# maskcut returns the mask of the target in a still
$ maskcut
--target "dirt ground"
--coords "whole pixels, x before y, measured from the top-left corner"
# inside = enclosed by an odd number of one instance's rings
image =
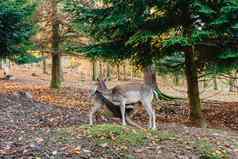
[[[32,76],[33,71],[21,69],[15,72],[16,79],[11,81],[0,80],[0,158],[100,158],[137,158],[180,159],[217,158],[238,159],[238,102],[234,100],[231,102],[215,100],[203,100],[203,114],[209,124],[207,129],[192,127],[189,122],[189,111],[187,102],[183,100],[177,101],[160,101],[155,104],[158,127],[158,131],[152,133],[153,135],[145,130],[147,138],[147,142],[143,144],[132,145],[128,144],[119,144],[115,142],[109,143],[100,143],[96,142],[101,138],[96,138],[87,134],[90,129],[87,125],[88,121],[88,111],[91,106],[89,96],[91,85],[94,83],[90,81],[77,81],[76,78],[66,74],[65,84],[63,89],[57,91],[48,89],[50,77],[35,71],[36,75]],[[97,114],[97,123],[115,123],[120,124],[119,120],[114,118],[110,118],[110,114],[105,110]],[[139,110],[133,119],[138,123],[146,127],[147,123],[147,116],[142,108],[138,108]],[[115,135],[112,130],[109,134],[114,136],[109,139],[117,141]],[[28,92],[32,97],[24,94],[24,92]],[[140,131],[133,128],[128,128],[131,130]],[[115,84],[115,81],[108,84],[111,85]],[[235,99],[235,94],[231,99]]]

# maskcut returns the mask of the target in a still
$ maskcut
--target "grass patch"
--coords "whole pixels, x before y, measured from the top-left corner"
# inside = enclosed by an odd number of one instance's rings
[[[166,131],[161,131],[151,130],[150,132],[149,130],[149,135],[151,139],[152,140],[156,141],[158,143],[162,141],[169,140],[175,140],[176,138],[176,134],[174,132]]]
[[[76,142],[73,140],[75,140],[73,136],[72,137],[72,132],[71,127],[67,128],[58,128],[53,131],[53,140],[62,144],[70,144]]]
[[[96,125],[87,129],[87,133],[90,137],[94,138],[96,142],[100,144],[103,143],[117,144],[134,145],[144,145],[147,141],[148,138],[147,138],[146,134],[142,130],[130,128],[118,125],[112,124],[105,124],[101,125]]]
[[[216,148],[210,143],[206,140],[200,140],[195,143],[195,144],[197,148],[200,152],[201,154],[200,159],[228,159],[227,153],[226,151],[216,150]]]
[[[62,144],[73,144],[77,143],[79,138],[86,135],[85,130],[85,129],[89,127],[88,126],[84,126],[80,127],[76,126],[72,126],[68,127],[65,127],[53,129],[50,133],[51,138],[49,139],[50,141]]]
[[[158,137],[157,137],[160,141],[167,140],[175,140],[176,138],[176,134],[174,132],[164,131],[163,132],[159,132],[158,135]]]

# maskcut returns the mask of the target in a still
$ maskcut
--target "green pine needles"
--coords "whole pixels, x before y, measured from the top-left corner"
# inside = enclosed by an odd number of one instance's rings
[[[0,58],[12,58],[17,54],[21,54],[25,52],[33,45],[29,42],[29,38],[31,37],[34,32],[33,25],[31,18],[33,14],[35,7],[35,5],[26,0],[20,0],[14,1],[10,0],[0,1]]]

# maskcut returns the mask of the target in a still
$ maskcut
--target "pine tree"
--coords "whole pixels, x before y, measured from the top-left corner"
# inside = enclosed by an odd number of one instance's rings
[[[0,1],[0,57],[1,59],[5,58],[9,58],[13,60],[23,56],[27,57],[28,54],[25,53],[31,48],[32,48],[32,44],[29,40],[29,38],[33,35],[34,31],[33,22],[31,18],[35,10],[35,4],[28,2],[30,1],[24,0],[12,1],[10,0]]]
[[[201,109],[201,104],[199,96],[198,79],[198,74],[206,71],[212,73],[217,74],[219,69],[224,71],[225,70],[234,69],[237,64],[237,40],[235,40],[237,31],[235,26],[237,25],[237,1],[227,0],[222,1],[196,0],[180,0],[176,1],[167,1],[166,4],[162,1],[160,4],[167,19],[167,25],[177,33],[162,42],[161,51],[165,55],[171,55],[176,58],[172,53],[181,53],[184,57],[184,63],[182,61],[179,65],[184,64],[185,72],[187,79],[188,95],[191,113],[190,116],[191,120],[201,124],[203,120]]]
[[[52,0],[41,0],[40,4],[38,8],[37,20],[40,28],[37,35],[35,37],[35,43],[41,48],[42,52],[49,53],[52,58],[51,79],[51,88],[60,88],[62,84],[63,80],[63,67],[61,63],[61,57],[62,53],[66,53],[64,49],[65,49],[65,43],[69,40],[71,40],[77,38],[78,36],[74,33],[69,24],[70,18],[62,9],[61,7],[62,5],[62,1]]]
[[[163,66],[170,65],[172,69],[184,69],[187,81],[188,89],[188,96],[191,112],[190,116],[191,120],[199,124],[203,123],[201,104],[199,94],[198,79],[200,73],[211,73],[215,74],[237,68],[237,51],[238,47],[237,43],[238,31],[237,16],[238,12],[237,8],[238,4],[237,0],[223,0],[219,1],[209,0],[140,0],[133,1],[125,0],[104,0],[104,5],[101,7],[86,7],[77,1],[77,3],[71,2],[67,2],[67,10],[73,14],[75,28],[87,36],[91,37],[96,41],[88,46],[78,49],[90,57],[112,58],[117,60],[129,58],[133,59],[137,64],[145,68],[151,65],[154,61],[158,64]]]
[[[156,29],[157,19],[157,14],[151,11],[154,5],[149,1],[145,0],[140,0],[132,1],[128,0],[120,1],[114,0],[108,1],[104,0],[100,6],[92,3],[89,7],[83,3],[71,1],[66,1],[66,10],[71,13],[73,18],[75,18],[73,22],[75,29],[82,34],[93,39],[93,42],[85,47],[79,47],[77,46],[69,48],[75,51],[82,52],[87,56],[93,58],[113,59],[119,62],[125,59],[131,59],[135,64],[143,69],[147,84],[151,84],[156,89],[157,89],[155,69],[151,70],[154,60],[155,54],[152,43],[154,38],[162,30]],[[168,96],[164,95],[158,90],[161,98],[168,99]]]
[[[55,0],[50,0],[51,11],[50,15],[51,27],[51,31],[52,33],[50,43],[51,41],[52,57],[52,62],[51,81],[51,88],[55,88],[57,89],[61,87],[62,79],[62,72],[61,60],[60,43],[61,39],[59,31],[60,27],[60,23],[59,18],[57,14],[58,13],[58,9],[57,4],[59,3]]]

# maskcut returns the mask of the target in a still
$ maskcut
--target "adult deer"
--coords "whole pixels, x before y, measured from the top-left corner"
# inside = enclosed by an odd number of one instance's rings
[[[128,105],[130,106],[134,104],[135,103],[141,102],[147,112],[149,116],[149,128],[151,128],[155,129],[156,127],[156,121],[155,112],[153,108],[152,107],[153,93],[154,89],[149,86],[144,84],[136,83],[127,84],[121,85],[116,86],[111,89],[106,89],[105,81],[100,80],[95,91],[95,93],[99,92],[107,100],[115,105],[119,105],[120,107],[121,114],[122,120],[122,125],[126,125],[126,109]],[[94,102],[94,106],[91,111],[89,117],[90,123],[92,126],[93,122],[93,117],[96,112],[100,109],[103,104],[102,101],[98,101],[100,102]]]

